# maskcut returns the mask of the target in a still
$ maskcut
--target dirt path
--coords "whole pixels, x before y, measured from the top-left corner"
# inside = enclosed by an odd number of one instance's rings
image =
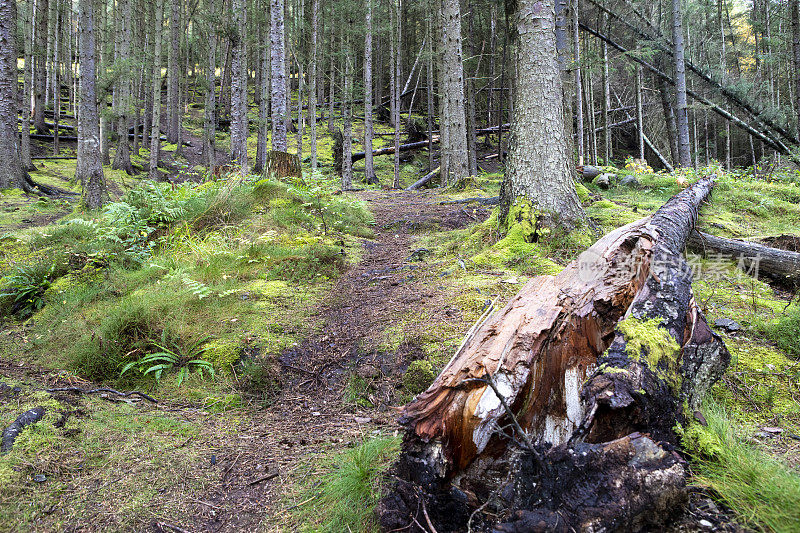
[[[315,455],[349,446],[375,431],[392,432],[396,427],[391,391],[409,362],[422,356],[418,347],[404,342],[396,352],[384,353],[374,350],[374,337],[391,324],[398,311],[422,307],[433,320],[455,320],[447,304],[447,294],[432,289],[422,278],[438,273],[437,265],[418,261],[413,257],[415,233],[427,228],[459,228],[474,222],[464,211],[451,205],[439,205],[442,198],[431,192],[420,193],[365,191],[358,195],[370,205],[376,220],[375,240],[364,241],[364,257],[340,278],[320,311],[323,331],[280,357],[286,384],[274,405],[260,414],[251,416],[246,424],[226,442],[209,448],[221,459],[222,481],[198,499],[212,505],[197,504],[193,528],[205,531],[243,531],[286,530],[288,517],[286,496],[293,483],[301,482],[314,472],[308,461]],[[345,401],[342,393],[351,372],[370,375],[375,387],[370,398],[375,407],[357,407]],[[279,474],[270,480],[253,483],[272,474]]]

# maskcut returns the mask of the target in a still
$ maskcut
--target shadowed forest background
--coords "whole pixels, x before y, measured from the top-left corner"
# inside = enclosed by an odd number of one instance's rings
[[[567,531],[571,530],[800,531],[800,103],[800,20],[797,0],[418,0],[0,0],[0,529],[7,531]]]

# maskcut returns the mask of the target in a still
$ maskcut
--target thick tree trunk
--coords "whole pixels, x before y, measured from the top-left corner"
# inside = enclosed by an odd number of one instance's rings
[[[128,133],[131,92],[130,60],[131,34],[131,4],[132,0],[118,0],[118,8],[120,15],[116,31],[118,38],[115,56],[115,68],[118,76],[115,86],[115,94],[117,129],[117,147],[112,168],[123,170],[131,176],[134,172],[130,158],[130,147]]]
[[[516,28],[518,33],[515,59],[517,76],[515,92],[514,117],[511,126],[510,150],[506,177],[501,194],[506,211],[520,201],[529,201],[534,207],[528,215],[534,217],[541,215],[543,219],[533,224],[572,227],[585,217],[573,184],[571,158],[567,151],[568,144],[565,134],[561,77],[555,53],[553,0],[542,3],[522,2],[518,7]]]
[[[654,215],[608,233],[555,276],[536,276],[496,315],[478,322],[434,383],[404,408],[400,422],[407,428],[402,451],[395,470],[396,482],[377,508],[384,529],[419,531],[414,521],[427,523],[438,531],[464,531],[471,511],[501,493],[484,519],[510,521],[497,531],[582,531],[655,529],[686,501],[685,468],[671,450],[678,440],[672,427],[699,406],[703,395],[725,369],[730,357],[720,339],[710,331],[691,294],[691,272],[681,254],[701,206],[714,184],[707,178],[678,194]]]
[[[12,187],[17,188],[25,188],[25,180],[26,172],[23,168],[19,152],[19,141],[17,123],[19,98],[18,93],[17,57],[16,42],[16,0],[0,0],[0,189]],[[22,128],[29,127],[26,121]]]
[[[80,0],[78,6],[78,22],[80,69],[80,91],[78,117],[78,146],[75,179],[82,184],[83,191],[82,202],[88,209],[97,209],[107,200],[107,192],[101,158],[98,103],[96,91],[96,51],[95,0]]]
[[[246,175],[248,171],[247,139],[249,131],[249,123],[247,109],[247,4],[246,0],[233,0],[233,11],[235,34],[232,38],[232,57],[231,68],[232,72],[231,93],[231,126],[230,131],[231,137],[231,160],[241,167],[242,175]]]
[[[269,107],[270,93],[267,73],[270,67],[270,51],[268,40],[263,37],[264,31],[260,26],[258,33],[261,58],[260,57],[261,66],[260,68],[263,73],[261,85],[256,87],[256,90],[260,95],[258,104],[259,108],[259,117],[256,160],[253,169],[254,173],[259,173],[263,172],[266,162],[267,151],[269,132],[269,118],[268,113]]]
[[[287,85],[285,64],[286,58],[286,51],[284,37],[284,0],[270,0],[271,29],[270,34],[271,76],[271,84],[272,132],[271,145],[273,151],[286,152],[287,148],[287,139],[286,118],[288,110],[286,104]]]
[[[448,157],[441,162],[441,175],[443,183],[452,184],[469,174],[465,109],[463,57],[460,4],[458,0],[441,0],[441,29],[440,38],[442,62],[442,97],[444,101],[444,112],[440,118],[442,131],[443,149]]]

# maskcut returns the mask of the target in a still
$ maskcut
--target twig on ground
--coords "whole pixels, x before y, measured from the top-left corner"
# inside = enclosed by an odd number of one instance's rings
[[[60,392],[70,392],[80,394],[111,393],[123,397],[138,396],[157,405],[157,400],[146,394],[138,391],[122,392],[109,388],[100,388],[88,390],[81,389],[77,387],[63,387],[61,388],[54,388],[45,390],[49,393]]]

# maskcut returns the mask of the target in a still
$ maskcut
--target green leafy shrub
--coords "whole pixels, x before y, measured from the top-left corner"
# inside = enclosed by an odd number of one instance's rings
[[[2,279],[2,287],[0,294],[0,309],[6,313],[16,315],[22,318],[27,318],[44,306],[45,300],[44,296],[46,291],[50,286],[54,278],[56,263],[41,262],[30,265],[19,265],[14,272]]]
[[[171,338],[163,331],[160,342],[149,341],[158,350],[125,365],[120,372],[120,376],[125,375],[128,371],[135,370],[143,376],[152,375],[158,383],[163,373],[179,367],[176,385],[180,386],[189,372],[195,370],[202,374],[205,370],[212,378],[214,374],[214,366],[209,362],[201,358],[207,349],[206,344],[211,337],[205,337],[184,346],[179,342]]]

